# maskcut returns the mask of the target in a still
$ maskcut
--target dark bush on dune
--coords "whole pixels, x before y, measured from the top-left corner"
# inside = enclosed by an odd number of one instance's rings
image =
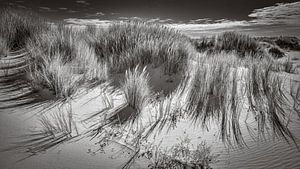
[[[300,40],[298,38],[294,37],[280,37],[279,39],[275,40],[275,43],[280,47],[284,49],[296,50],[300,50],[300,42],[299,44]]]
[[[253,55],[257,54],[261,52],[258,43],[253,38],[247,35],[241,34],[234,32],[226,32],[216,37],[216,42],[214,48],[215,50],[220,51],[224,51],[229,52],[234,50],[244,56],[246,54],[253,54]]]
[[[256,56],[261,55],[263,52],[260,47],[259,43],[253,38],[247,35],[242,34],[234,32],[225,32],[221,34],[214,36],[211,38],[204,38],[196,40],[194,40],[194,44],[197,50],[197,51],[202,52],[206,51],[210,53],[214,52],[218,53],[223,51],[228,52],[236,51],[241,57],[245,57],[243,56],[248,55]]]
[[[285,56],[285,53],[279,48],[275,46],[272,46],[272,47],[268,49],[268,53],[270,54],[275,58],[281,58]]]
[[[260,37],[254,38],[257,40],[261,42],[265,42],[269,43],[273,45],[276,45],[283,49],[294,50],[300,50],[300,39],[296,37],[289,37],[281,36],[279,37]]]
[[[192,42],[194,45],[197,51],[202,52],[212,50],[214,46],[214,41],[212,39],[205,37],[203,37],[203,38],[195,40],[192,40]]]

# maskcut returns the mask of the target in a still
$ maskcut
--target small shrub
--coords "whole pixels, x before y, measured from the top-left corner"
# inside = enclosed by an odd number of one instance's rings
[[[273,46],[268,49],[268,53],[270,54],[275,58],[281,58],[285,56],[285,52],[280,49],[279,47]]]

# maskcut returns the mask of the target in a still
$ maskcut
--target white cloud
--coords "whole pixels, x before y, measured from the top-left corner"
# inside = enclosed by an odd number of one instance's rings
[[[64,10],[68,10],[68,8],[62,7],[61,7],[57,9]]]
[[[115,21],[108,20],[92,19],[82,19],[74,18],[71,18],[63,20],[68,24],[73,25],[85,26],[86,25],[94,25],[102,27],[107,27]]]
[[[251,24],[249,22],[245,21],[231,21],[227,20],[223,22],[221,22],[219,21],[214,23],[202,24],[195,24],[191,23],[183,24],[175,24],[177,23],[172,24],[168,24],[168,26],[181,30],[186,31],[204,30],[210,30],[224,28],[237,27],[237,26],[241,27],[250,26]]]
[[[295,2],[293,3],[277,3],[276,5],[262,8],[260,9],[256,9],[248,16],[254,18],[252,21],[253,23],[266,24],[293,24],[300,25],[300,2]]]
[[[82,0],[77,0],[76,3],[81,4],[87,6],[91,4],[86,1]]]
[[[92,14],[87,13],[85,16],[85,18],[92,19],[101,17],[107,15],[105,13],[101,12],[97,12]]]
[[[57,11],[48,7],[40,6],[42,7],[39,7],[40,12],[41,11],[48,12],[52,12]]]
[[[71,13],[75,13],[79,11],[74,10],[69,10],[66,12]]]
[[[140,20],[144,21],[157,23],[161,23],[167,26],[181,31],[184,33],[193,37],[199,37],[199,36],[223,32],[224,31],[232,31],[232,30],[249,34],[263,36],[270,35],[274,36],[278,35],[299,36],[300,34],[299,28],[300,26],[300,2],[293,3],[280,3],[273,6],[256,9],[250,14],[249,13],[250,20],[244,20],[238,21],[225,19],[213,20],[209,18],[202,18],[191,20],[187,22],[175,21],[171,19],[164,19],[158,18],[148,19],[136,17],[118,17],[116,21]],[[114,20],[85,19],[81,19],[71,18],[64,20],[68,23],[74,25],[98,25],[104,27],[108,27]],[[95,14],[102,16],[102,11]]]

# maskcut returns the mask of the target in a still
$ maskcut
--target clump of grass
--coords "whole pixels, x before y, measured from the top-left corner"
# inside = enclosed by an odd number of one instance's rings
[[[94,40],[90,40],[90,45],[94,47],[99,60],[107,62],[110,69],[111,69],[115,72],[122,72],[137,65],[142,65],[153,64],[157,66],[160,65],[165,65],[165,73],[178,73],[184,66],[193,49],[193,47],[188,38],[175,31],[160,25],[142,22],[132,21],[133,22],[120,23],[116,23],[112,25],[107,29],[97,35]]]
[[[226,51],[224,52],[230,52],[234,51],[238,53],[240,55],[239,56],[243,57],[250,54],[250,55],[255,56],[259,56],[265,52],[260,48],[260,47],[259,43],[253,38],[248,35],[242,34],[235,32],[224,32],[224,33],[214,36],[211,38],[206,38],[206,37],[199,40],[195,40],[196,49],[200,52],[207,51],[210,53]]]
[[[237,33],[233,32],[226,32],[216,37],[216,42],[214,48],[216,50],[223,51],[221,50],[227,51],[231,51],[235,50],[240,54],[243,56],[246,54],[252,54],[254,55],[260,52],[258,43],[254,39],[247,35]]]
[[[33,38],[34,36],[42,31],[47,28],[45,21],[38,16],[30,12],[26,11],[15,10],[8,8],[6,9],[1,10],[0,15],[0,20],[1,24],[0,29],[0,37],[6,40],[7,42],[7,47],[11,50],[17,50],[22,48],[25,47],[26,43],[27,40]]]
[[[146,107],[151,97],[151,89],[149,85],[149,79],[148,75],[146,71],[146,67],[140,72],[138,67],[137,67],[133,70],[127,70],[125,74],[125,80],[123,84],[121,85],[124,92],[126,101],[129,107],[133,108],[137,113],[135,114],[140,115],[142,110],[142,109]],[[134,119],[137,117],[131,117]]]
[[[31,66],[31,70],[29,80],[31,80],[31,83],[36,89],[45,87],[49,89],[53,92],[56,97],[56,99],[61,99],[65,100],[69,98],[76,93],[76,92],[79,87],[80,81],[81,81],[81,77],[77,77],[72,74],[72,71],[70,66],[63,65],[60,59],[60,55],[56,55],[56,59],[49,61],[44,61],[44,65],[33,65]]]
[[[223,56],[215,55],[205,55],[201,57],[198,62],[191,66],[193,70],[190,76],[187,93],[188,112],[193,120],[201,123],[204,127],[207,122],[216,121],[220,124],[221,137],[224,142],[231,144],[232,140],[239,145],[245,144],[240,128],[239,122],[241,109],[248,104],[250,112],[256,114],[259,135],[263,137],[265,133],[267,125],[270,125],[273,130],[274,135],[295,141],[293,136],[289,129],[285,125],[288,119],[285,115],[284,107],[288,107],[289,103],[283,90],[282,81],[278,75],[271,70],[274,69],[273,62],[269,62],[265,59],[256,59],[251,56],[244,58],[234,55],[223,54]],[[247,99],[247,103],[243,102],[245,92]]]
[[[213,49],[214,45],[214,40],[213,42],[212,38],[204,37],[203,38],[194,40],[192,40],[192,44],[193,43],[195,47],[198,52],[206,52],[204,51],[212,52],[211,50]]]
[[[6,56],[7,56],[8,52],[7,42],[4,38],[0,37],[0,59]]]
[[[31,76],[32,84],[38,86],[43,86],[48,88],[54,92],[57,98],[66,99],[70,97],[84,84],[97,82],[98,83],[103,82],[107,80],[109,71],[107,67],[104,63],[98,63],[93,49],[86,43],[82,37],[82,32],[74,30],[63,25],[59,25],[59,26],[52,28],[48,31],[35,37],[36,38],[27,44],[27,48],[30,52],[31,55],[29,76]]]
[[[197,62],[193,67],[194,69],[191,74],[191,78],[189,82],[188,92],[187,97],[188,108],[191,118],[196,122],[200,122],[204,128],[206,123],[212,120],[220,119],[220,127],[222,140],[225,142],[228,141],[230,144],[230,140],[228,140],[228,136],[230,131],[234,133],[236,143],[242,144],[242,138],[240,133],[239,124],[237,119],[239,118],[237,89],[237,75],[234,60],[232,61],[227,57],[236,58],[238,57],[234,55],[229,55],[223,54],[223,56],[216,55],[209,58],[205,55],[204,58],[200,58]]]
[[[249,105],[249,110],[255,114],[256,116],[258,127],[258,134],[263,137],[266,126],[270,125],[273,130],[274,135],[285,138],[286,140],[291,139],[294,141],[294,137],[290,131],[285,124],[288,119],[285,112],[285,109],[289,104],[286,93],[282,90],[283,86],[282,80],[279,75],[271,72],[272,65],[269,63],[260,63],[256,62],[250,67],[245,78],[246,78],[245,91]]]

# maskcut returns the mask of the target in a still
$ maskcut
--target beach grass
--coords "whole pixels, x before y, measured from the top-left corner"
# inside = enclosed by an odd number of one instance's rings
[[[135,111],[133,118],[125,118],[124,122],[138,119],[147,106],[154,106],[158,117],[149,130],[153,132],[157,125],[160,132],[166,124],[175,124],[182,114],[186,114],[195,124],[205,127],[211,120],[218,123],[222,141],[229,144],[245,145],[240,125],[240,115],[243,107],[247,107],[249,112],[255,115],[258,128],[258,134],[263,138],[268,125],[272,129],[274,136],[296,141],[286,124],[287,120],[285,108],[289,106],[288,96],[283,89],[283,82],[278,74],[284,71],[290,73],[292,68],[288,59],[282,61],[269,54],[270,50],[277,55],[279,48],[270,48],[268,53],[266,48],[253,38],[248,35],[232,32],[226,32],[211,38],[204,38],[199,41],[193,41],[188,37],[175,30],[163,25],[139,21],[117,22],[104,29],[93,26],[88,26],[84,28],[75,28],[62,24],[47,24],[39,19],[35,20],[32,14],[23,16],[12,10],[3,10],[0,18],[2,22],[0,29],[1,56],[10,51],[24,49],[28,54],[25,60],[28,65],[23,71],[22,79],[31,85],[34,90],[39,90],[45,88],[51,91],[55,99],[67,104],[82,89],[86,90],[104,83],[112,86],[111,79],[120,74],[124,74],[124,79],[119,86],[113,86],[124,95],[124,103],[119,109],[113,106],[109,106],[106,111],[101,111],[101,115],[109,112],[114,115],[108,119],[104,119],[105,124],[98,124],[96,135],[100,133],[105,126],[121,125],[125,123],[120,121],[120,112],[125,113],[125,117]],[[159,100],[153,98],[154,93],[150,84],[151,79],[146,67],[156,68],[160,67],[164,68],[161,74],[170,76],[181,74],[182,78],[176,90]],[[44,132],[52,134],[56,132],[70,134],[72,128],[65,115],[58,114],[50,119],[46,116],[40,119]],[[115,123],[118,119],[120,123]]]

